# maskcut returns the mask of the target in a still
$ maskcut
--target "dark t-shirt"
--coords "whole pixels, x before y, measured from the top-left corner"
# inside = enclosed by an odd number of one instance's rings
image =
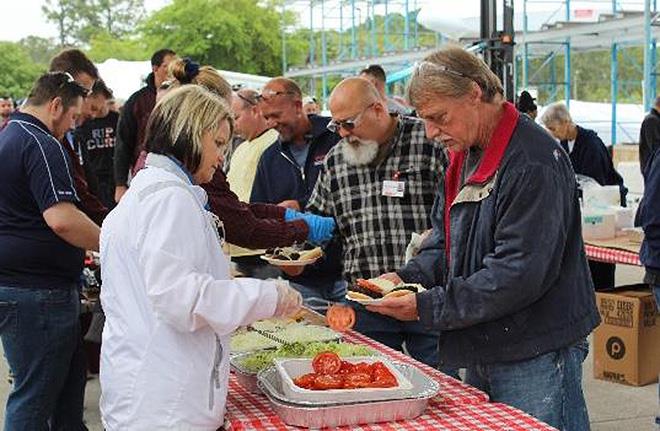
[[[51,288],[67,288],[78,281],[82,270],[84,251],[67,243],[53,232],[44,220],[42,212],[60,202],[70,202],[75,203],[79,201],[74,185],[68,158],[60,144],[49,132],[46,126],[33,116],[16,112],[8,125],[0,134],[0,286]]]
[[[75,139],[80,152],[85,173],[91,192],[95,195],[110,209],[114,207],[114,191],[115,185],[113,168],[114,152],[117,124],[119,117],[118,113],[111,111],[106,117],[89,120],[76,130]]]

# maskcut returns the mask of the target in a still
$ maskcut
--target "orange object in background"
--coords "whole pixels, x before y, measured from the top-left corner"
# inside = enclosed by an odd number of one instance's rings
[[[329,327],[336,331],[342,332],[350,330],[355,325],[356,317],[355,313],[352,307],[334,304],[329,307],[326,313],[326,317]]]

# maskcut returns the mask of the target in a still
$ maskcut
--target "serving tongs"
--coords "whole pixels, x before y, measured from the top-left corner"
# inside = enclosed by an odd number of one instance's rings
[[[249,324],[246,328],[248,331],[255,332],[264,337],[283,345],[290,345],[293,344],[289,342],[278,337],[270,332],[259,329],[256,328]]]

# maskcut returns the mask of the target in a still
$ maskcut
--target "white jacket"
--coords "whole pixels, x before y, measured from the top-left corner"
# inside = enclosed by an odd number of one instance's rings
[[[121,201],[105,220],[101,232],[102,303],[106,316],[102,340],[100,378],[102,393],[100,406],[104,427],[108,430],[215,430],[223,424],[228,381],[229,334],[239,326],[273,315],[277,301],[276,283],[251,279],[231,280],[228,259],[222,251],[212,214],[204,210],[207,196],[200,187],[192,185],[186,174],[168,157],[150,154],[147,159],[147,168],[139,172]]]

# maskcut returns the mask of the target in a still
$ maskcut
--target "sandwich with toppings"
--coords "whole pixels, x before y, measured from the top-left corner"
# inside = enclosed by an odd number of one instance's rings
[[[420,284],[402,283],[397,285],[391,281],[381,278],[373,278],[368,280],[362,279],[357,279],[356,284],[349,287],[346,297],[351,300],[363,301],[391,297],[396,297],[421,292],[426,289]]]

